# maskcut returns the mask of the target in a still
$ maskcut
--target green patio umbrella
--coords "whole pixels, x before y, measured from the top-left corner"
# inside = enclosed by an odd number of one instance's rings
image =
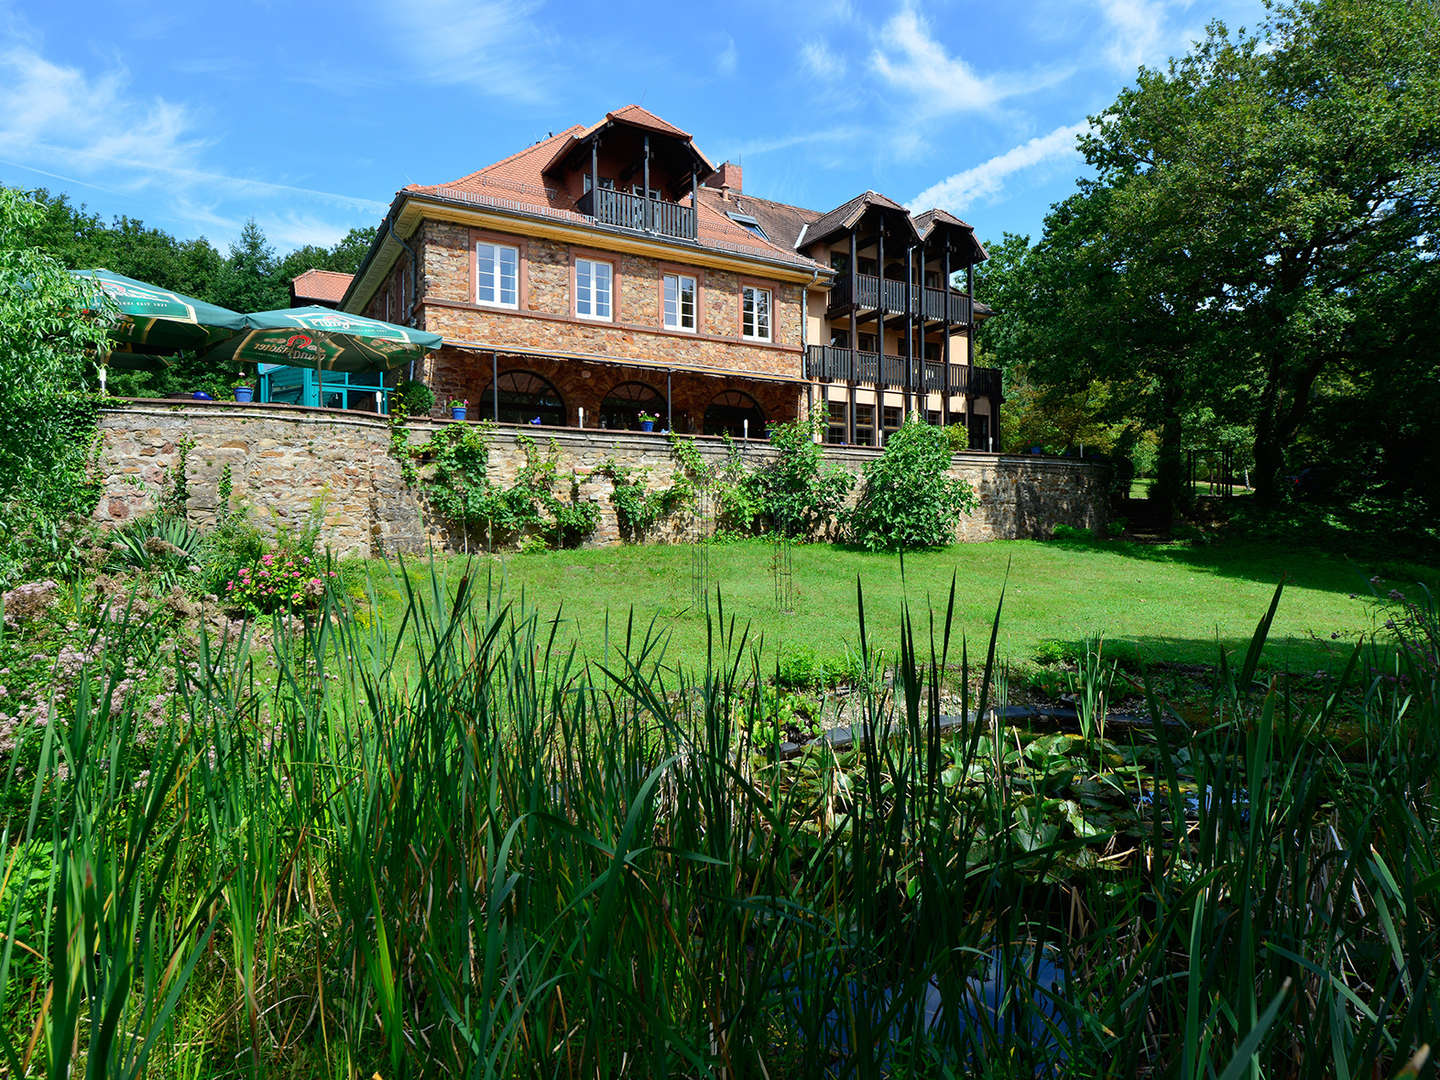
[[[82,282],[93,283],[97,291],[96,306],[101,292],[113,302],[121,317],[110,336],[120,349],[135,353],[162,355],[188,350],[204,351],[246,329],[245,317],[238,312],[103,269],[71,271]]]
[[[441,335],[317,306],[251,313],[245,316],[248,331],[216,346],[207,356],[247,363],[265,363],[347,372],[390,370],[421,358],[424,354],[441,346]]]

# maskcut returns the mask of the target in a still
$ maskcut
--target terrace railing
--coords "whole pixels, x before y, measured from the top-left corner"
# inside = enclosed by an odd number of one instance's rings
[[[945,322],[951,325],[970,325],[973,303],[968,295],[951,290],[928,288],[917,291],[907,308],[906,282],[870,275],[856,275],[854,294],[855,306],[862,310],[873,311],[881,308],[882,288],[884,315],[923,315],[927,321]],[[850,277],[842,273],[831,287],[829,307],[831,313],[850,309],[852,302]]]
[[[925,391],[942,391],[945,386],[943,363],[915,359],[908,361],[911,374],[907,378],[907,361],[904,357],[832,346],[808,346],[805,364],[805,377],[827,381],[850,383],[879,388],[914,389],[922,377]],[[949,374],[949,386],[951,394],[984,397],[997,396],[1001,390],[1001,374],[998,369],[951,363]]]
[[[605,188],[598,188],[584,194],[577,204],[577,210],[597,222],[639,232],[644,232],[682,239],[697,239],[695,209],[667,201]]]

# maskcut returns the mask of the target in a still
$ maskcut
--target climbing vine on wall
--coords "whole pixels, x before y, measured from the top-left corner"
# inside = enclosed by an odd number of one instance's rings
[[[516,436],[525,460],[512,486],[502,486],[489,479],[491,428],[486,424],[453,424],[444,426],[427,443],[411,450],[406,439],[400,448],[413,462],[417,456],[430,462],[430,469],[419,478],[419,485],[430,507],[443,519],[471,530],[485,530],[497,542],[573,547],[593,533],[599,522],[599,508],[580,498],[576,477],[559,471],[559,450],[553,439],[543,451],[529,435]]]

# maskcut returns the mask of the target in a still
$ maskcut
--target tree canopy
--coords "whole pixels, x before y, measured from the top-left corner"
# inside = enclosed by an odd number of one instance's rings
[[[1024,314],[991,343],[1004,362],[1050,390],[1072,394],[1103,385],[1099,416],[1138,423],[1160,434],[1160,497],[1177,501],[1187,428],[1203,422],[1222,432],[1245,430],[1253,449],[1257,495],[1266,502],[1280,494],[1282,473],[1318,411],[1350,379],[1395,390],[1395,380],[1378,368],[1433,371],[1433,344],[1403,332],[1400,312],[1414,312],[1418,295],[1433,295],[1435,238],[1440,217],[1440,25],[1435,3],[1400,0],[1306,0],[1273,9],[1258,30],[1233,33],[1217,21],[1191,52],[1160,71],[1144,69],[1079,141],[1094,175],[1049,212],[1039,242],[1010,256],[1019,267],[1003,285]]]
[[[205,237],[182,240],[131,217],[118,217],[109,224],[83,206],[73,206],[66,196],[41,190],[28,195],[35,207],[25,227],[29,244],[71,269],[103,268],[245,312],[289,307],[289,283],[303,271],[313,268],[354,273],[376,235],[375,227],[352,229],[332,247],[306,245],[279,257],[257,223],[251,219],[223,256]],[[163,396],[167,393],[204,388],[215,390],[233,373],[212,371],[191,358],[183,358],[162,372],[113,372],[108,385],[116,393],[137,396]]]

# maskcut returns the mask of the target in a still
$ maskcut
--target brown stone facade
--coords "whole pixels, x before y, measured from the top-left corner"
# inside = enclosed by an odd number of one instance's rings
[[[420,260],[418,320],[422,328],[439,333],[449,342],[506,347],[519,351],[617,360],[792,380],[802,379],[801,286],[764,277],[763,271],[748,275],[513,233],[476,229],[448,222],[426,221],[411,242]],[[477,303],[475,245],[481,239],[514,247],[519,251],[518,307],[508,308]],[[613,318],[607,321],[582,318],[575,312],[574,265],[578,257],[610,262],[614,278]],[[663,275],[667,273],[685,274],[698,283],[697,325],[694,331],[668,330],[663,327]],[[751,342],[742,335],[741,290],[746,284],[771,291],[771,341]],[[395,320],[408,293],[408,254],[398,261],[364,313]]]
[[[429,517],[416,490],[406,485],[389,450],[390,432],[385,420],[362,414],[295,406],[136,401],[105,408],[100,421],[105,489],[95,514],[100,521],[115,525],[154,508],[155,494],[177,461],[181,439],[193,440],[187,471],[192,521],[205,526],[215,518],[218,479],[229,464],[235,503],[247,505],[255,522],[266,530],[299,525],[318,509],[324,542],[338,555],[377,556],[424,549],[430,540],[457,549],[462,542]],[[961,521],[956,537],[964,541],[1046,537],[1060,524],[1097,530],[1106,522],[1107,469],[1091,462],[964,452],[954,456],[951,473],[972,483],[981,499],[979,509]],[[610,497],[613,485],[598,471],[606,461],[650,469],[651,484],[668,487],[674,466],[668,438],[657,434],[565,429],[529,430],[500,427],[494,433],[490,477],[501,485],[512,481],[525,458],[516,438],[521,432],[559,449],[561,471],[575,476],[580,498],[595,502],[601,520],[592,544],[617,543],[620,538]],[[875,450],[829,447],[825,458],[855,472],[877,455]],[[702,455],[718,464],[728,451],[721,439],[699,438],[694,441]],[[745,460],[759,464],[775,453],[767,442],[741,443]],[[443,422],[417,419],[411,426],[411,443],[423,443]],[[662,540],[687,535],[682,528],[656,536]]]

